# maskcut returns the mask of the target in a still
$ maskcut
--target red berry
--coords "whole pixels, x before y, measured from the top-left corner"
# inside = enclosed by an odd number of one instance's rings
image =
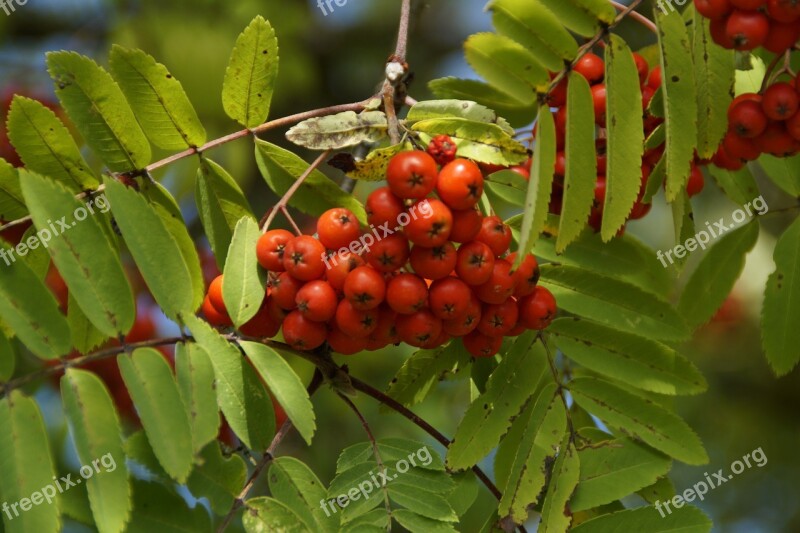
[[[293,310],[296,306],[296,298],[297,294],[304,284],[303,282],[291,276],[287,271],[279,275],[272,283],[271,291],[270,295],[281,308],[287,310]]]
[[[758,9],[766,3],[766,0],[729,0],[734,9],[745,11],[754,11]]]
[[[257,243],[257,260],[262,267],[272,272],[281,272],[285,270],[283,263],[283,256],[285,247],[288,242],[294,239],[294,235],[288,231],[281,229],[267,231],[267,232],[261,235]]]
[[[227,312],[219,312],[211,302],[208,294],[204,299],[201,310],[207,322],[213,326],[220,327],[229,327],[233,325],[231,320]]]
[[[326,256],[324,246],[317,240],[310,236],[302,235],[295,238],[287,243],[285,248],[283,261],[286,271],[295,278],[304,281],[320,278],[325,273],[325,265],[323,260]]]
[[[466,159],[457,159],[444,167],[439,174],[436,186],[436,190],[439,197],[449,208],[456,210],[463,210],[471,208],[479,201],[483,192],[484,182],[483,176],[479,167],[471,161]]]
[[[328,210],[321,215],[317,222],[317,231],[320,242],[328,249],[335,250],[348,247],[351,242],[355,241],[360,237],[361,233],[358,221],[354,214],[349,210],[342,208],[336,208]]]
[[[647,82],[648,86],[655,90],[659,88],[662,84],[662,72],[661,67],[662,66],[658,65],[651,70]]]
[[[780,23],[791,23],[800,19],[800,4],[795,0],[767,0],[767,12],[771,19]]]
[[[733,41],[735,50],[752,50],[762,45],[765,41],[769,32],[769,20],[765,15],[759,12],[745,11],[734,10],[728,18],[726,25],[726,34],[727,38]]]
[[[513,295],[518,298],[532,293],[537,285],[540,277],[540,271],[538,263],[535,257],[531,254],[527,254],[519,266],[514,272],[516,287]],[[517,251],[507,256],[506,260],[513,266],[517,258]]]
[[[500,304],[488,304],[483,306],[481,318],[478,326],[478,330],[485,335],[494,336],[503,336],[510,332],[517,324],[519,315],[519,310],[516,302],[513,298],[509,298]]]
[[[371,334],[377,328],[379,314],[377,309],[363,310],[356,309],[349,300],[345,299],[340,301],[337,308],[333,324],[347,334],[355,337],[364,338]]]
[[[412,243],[428,247],[440,246],[447,241],[451,231],[453,222],[452,212],[444,203],[435,199],[423,199],[412,205],[409,210],[412,215],[410,220],[404,229],[406,235]]]
[[[768,118],[778,121],[783,121],[791,117],[797,112],[800,105],[800,98],[794,86],[784,82],[780,82],[772,84],[764,93],[762,99],[762,107]]]
[[[397,313],[385,306],[381,306],[378,311],[378,318],[377,325],[367,338],[367,350],[378,350],[390,344],[398,344],[400,341],[396,328],[396,323]]]
[[[692,197],[698,194],[703,190],[704,186],[704,177],[702,172],[699,167],[693,164],[691,168],[691,172],[687,184],[686,191],[689,197]]]
[[[280,329],[281,324],[271,316],[268,304],[268,299],[265,298],[257,313],[246,323],[239,328],[239,331],[245,335],[260,338],[270,338],[276,336]]]
[[[596,125],[605,126],[607,97],[605,84],[598,84],[591,87],[595,119]]]
[[[481,229],[483,217],[477,209],[473,208],[464,210],[456,210],[452,211],[453,220],[453,224],[449,238],[450,242],[463,243],[471,241],[477,236]]]
[[[512,266],[509,262],[503,259],[496,259],[491,275],[485,283],[475,288],[475,293],[482,302],[490,304],[499,304],[511,297],[516,287],[517,280],[511,271]]]
[[[367,310],[374,309],[384,301],[386,292],[386,284],[382,275],[374,269],[368,266],[355,268],[346,278],[343,291],[345,296],[353,305],[353,307],[359,310]]]
[[[469,353],[475,357],[480,358],[486,358],[494,356],[499,350],[502,344],[502,337],[490,337],[476,330],[463,337],[462,342]]]
[[[580,73],[591,85],[599,82],[603,79],[605,66],[603,59],[593,53],[589,52],[579,59],[573,68],[574,71]]]
[[[519,319],[528,329],[541,330],[546,328],[552,321],[555,317],[557,308],[555,299],[550,291],[544,287],[538,286],[533,294],[524,298],[519,301]]]
[[[455,266],[457,275],[466,283],[473,286],[479,286],[485,283],[491,278],[495,262],[495,255],[489,246],[479,241],[473,241],[473,242],[462,245],[457,252],[457,261]]]
[[[428,309],[424,309],[409,315],[398,315],[396,321],[396,326],[399,337],[402,341],[412,346],[418,347],[422,347],[429,341],[438,337],[442,330],[442,321],[431,313]]]
[[[312,350],[320,346],[325,342],[327,335],[327,329],[324,323],[311,321],[302,315],[298,310],[293,310],[284,320],[282,330],[285,341],[293,348],[298,350],[307,351]]]
[[[757,159],[761,153],[753,140],[739,136],[730,130],[723,139],[723,145],[726,153],[732,157],[744,161],[751,161]]]
[[[356,255],[349,251],[337,252],[326,259],[326,268],[327,266],[326,278],[328,282],[336,291],[341,292],[344,287],[344,283],[347,275],[355,269],[365,264],[364,259],[360,256]]]
[[[429,291],[429,306],[432,313],[437,317],[444,320],[452,320],[460,318],[467,312],[471,293],[469,286],[461,280],[455,277],[447,277],[433,282]]]
[[[403,233],[394,233],[383,238],[371,246],[366,256],[369,265],[382,272],[392,272],[398,270],[404,266],[408,260],[410,252],[409,242]]]
[[[368,345],[368,341],[366,337],[355,337],[344,332],[334,325],[328,330],[327,341],[333,351],[343,355],[352,355],[367,349]]]
[[[298,309],[307,319],[319,322],[326,322],[334,316],[338,303],[337,296],[335,291],[327,281],[315,280],[307,283],[298,291],[295,300]]]
[[[398,222],[398,217],[406,210],[402,200],[394,195],[388,187],[382,187],[375,190],[368,196],[365,207],[369,224],[376,228],[383,226],[388,228],[392,228],[396,226]]]
[[[743,99],[739,101],[734,100],[729,108],[727,115],[730,129],[741,137],[750,138],[754,138],[762,134],[766,128],[768,123],[768,119],[759,101],[747,100]]]
[[[389,188],[397,197],[416,199],[423,198],[432,192],[435,186],[438,172],[435,160],[424,151],[406,151],[393,156],[388,165],[386,177]]]
[[[648,63],[645,58],[641,55],[637,53],[633,53],[634,60],[636,65],[638,74],[639,76],[640,84],[645,84],[649,73],[649,67]]]
[[[779,54],[784,52],[792,47],[800,38],[800,26],[796,22],[786,23],[777,22],[773,20],[770,27],[770,31],[763,45],[764,48],[774,53]]]
[[[219,275],[209,285],[207,293],[209,301],[214,307],[219,314],[227,315],[226,306],[223,297],[223,275]]]
[[[451,320],[447,320],[443,321],[443,331],[452,336],[458,337],[462,337],[476,329],[481,318],[482,305],[479,299],[475,296],[474,292],[470,291],[470,298],[468,303],[466,312],[461,317]]]
[[[432,139],[428,146],[427,151],[428,153],[439,165],[444,166],[451,162],[455,159],[457,148],[455,142],[447,135],[438,135]]]
[[[771,122],[763,133],[754,140],[757,147],[763,152],[768,153],[776,157],[786,157],[794,154],[798,149],[798,142],[788,132],[783,122]]]
[[[415,273],[425,279],[434,280],[443,278],[450,275],[456,267],[457,255],[455,248],[452,243],[446,242],[445,244],[436,247],[430,248],[419,246],[414,246],[410,255],[410,264]]]
[[[497,216],[491,216],[483,218],[481,230],[475,240],[484,243],[491,249],[495,256],[499,256],[503,254],[507,251],[512,239],[511,229]]]
[[[402,314],[411,314],[426,307],[428,302],[428,288],[424,280],[415,274],[401,273],[390,280],[387,286],[386,297],[386,302],[393,311]]]
[[[794,138],[795,140],[800,141],[800,111],[792,117],[786,121],[786,129],[790,136]]]
[[[724,145],[720,145],[716,153],[712,158],[712,163],[717,167],[733,171],[741,169],[744,165],[742,161],[731,156],[725,151]]]
[[[713,41],[720,46],[727,49],[733,49],[735,45],[734,41],[727,35],[727,26],[728,16],[715,20],[711,20],[709,30]]]
[[[698,12],[705,17],[713,21],[725,18],[732,10],[732,6],[730,0],[694,0],[694,4]]]

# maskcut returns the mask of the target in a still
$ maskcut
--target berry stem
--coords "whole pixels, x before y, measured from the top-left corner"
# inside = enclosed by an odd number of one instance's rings
[[[657,28],[656,24],[645,16],[638,12],[634,11],[631,11],[628,13],[631,18],[635,20],[652,32],[657,34]],[[626,10],[628,7],[612,0],[610,4],[614,6],[617,10],[621,12]]]

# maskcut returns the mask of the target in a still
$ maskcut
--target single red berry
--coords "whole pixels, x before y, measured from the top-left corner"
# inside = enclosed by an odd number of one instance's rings
[[[744,162],[729,155],[722,144],[721,144],[712,159],[712,163],[716,166],[723,169],[734,171],[741,169],[744,165]]]
[[[606,114],[607,96],[605,84],[598,84],[591,87],[592,96],[595,119],[595,123],[600,126],[605,126]]]
[[[326,259],[325,262],[327,268],[326,275],[326,279],[331,286],[338,292],[342,291],[344,287],[344,283],[347,275],[355,269],[365,264],[364,259],[360,256],[356,255],[349,251],[335,253]]]
[[[800,105],[800,98],[794,86],[788,83],[782,82],[778,82],[767,88],[762,97],[762,107],[768,118],[777,121],[783,121],[791,117],[797,112]]]
[[[788,134],[796,140],[800,142],[800,111],[792,117],[786,121],[786,129]]]
[[[469,286],[461,280],[455,277],[447,277],[433,282],[429,291],[429,306],[432,313],[437,317],[443,320],[452,320],[457,319],[467,312],[471,293]]]
[[[483,217],[479,211],[475,208],[463,210],[456,210],[452,211],[453,223],[449,238],[450,242],[463,243],[471,241],[477,236],[481,229]]]
[[[374,309],[384,301],[386,292],[386,284],[382,275],[374,269],[368,266],[355,268],[346,278],[343,291],[346,299],[350,301],[357,310],[365,310]]]
[[[490,278],[483,284],[476,287],[475,292],[478,297],[482,302],[490,304],[499,304],[503,302],[511,296],[516,288],[517,280],[511,270],[512,266],[509,262],[503,259],[496,259]]]
[[[689,197],[692,197],[698,194],[703,190],[704,186],[704,177],[702,172],[699,167],[693,164],[691,168],[691,172],[687,184],[686,191]]]
[[[470,296],[466,311],[462,316],[455,319],[443,321],[443,330],[449,335],[456,337],[462,337],[476,329],[481,318],[482,304],[473,291],[470,291]]]
[[[491,278],[495,262],[495,255],[490,247],[484,243],[477,240],[463,245],[458,250],[457,255],[457,259],[455,267],[457,275],[466,283],[473,286],[479,286],[486,282]]]
[[[311,321],[301,314],[298,310],[293,310],[284,320],[282,329],[285,342],[295,349],[303,351],[307,351],[312,350],[320,346],[325,342],[327,335],[327,329],[325,324],[318,322]]]
[[[394,195],[388,187],[381,187],[370,193],[365,204],[365,208],[369,224],[375,228],[394,228],[398,222],[398,218],[405,210],[405,206],[401,198]]]
[[[527,254],[519,266],[514,272],[516,287],[513,295],[518,298],[532,293],[537,285],[540,277],[540,270],[537,260],[533,254]],[[506,259],[513,266],[516,261],[518,254],[515,252],[508,255]]]
[[[723,139],[723,145],[726,153],[732,157],[745,161],[751,161],[757,159],[761,153],[753,140],[738,135],[730,130]]]
[[[729,108],[727,115],[729,123],[729,129],[741,137],[748,138],[753,138],[757,137],[763,133],[767,126],[768,120],[760,101],[746,100],[743,99],[738,102],[734,101]]]
[[[456,210],[463,210],[472,208],[480,199],[483,192],[484,184],[483,176],[479,167],[471,161],[466,159],[457,159],[444,167],[439,174],[436,186],[436,190],[439,197],[449,208]]]
[[[567,78],[563,77],[548,95],[548,105],[551,107],[561,107],[566,104],[567,92]]]
[[[385,305],[378,308],[378,319],[376,328],[367,336],[367,349],[372,351],[380,349],[390,344],[396,344],[400,342],[396,327],[397,313]]]
[[[320,278],[324,273],[326,268],[324,262],[326,255],[324,246],[316,239],[310,236],[301,235],[288,242],[285,247],[283,260],[286,271],[294,277],[303,281],[307,281]]]
[[[695,7],[700,14],[712,21],[722,19],[729,15],[733,8],[731,4],[730,0],[694,0]]]
[[[229,327],[233,325],[231,320],[227,312],[219,312],[211,302],[208,294],[204,299],[201,310],[207,322],[213,326],[220,327]]]
[[[556,300],[550,291],[544,287],[538,286],[534,293],[524,298],[519,301],[519,319],[528,329],[539,330],[545,329],[552,321],[555,317],[557,310]]]
[[[219,275],[209,285],[207,293],[209,301],[220,314],[227,315],[226,306],[223,297],[223,275]]]
[[[280,331],[281,323],[271,316],[267,298],[265,298],[256,314],[246,323],[239,328],[239,331],[245,335],[260,338],[272,338]]]
[[[795,0],[767,0],[767,12],[770,18],[775,22],[788,24],[800,20],[800,4]]]
[[[456,156],[457,146],[450,136],[446,135],[438,135],[432,139],[427,148],[427,153],[441,166],[447,165],[454,160]]]
[[[386,179],[391,192],[401,198],[421,199],[427,196],[435,188],[438,171],[435,160],[424,151],[407,151],[399,153],[392,157],[387,168]]]
[[[661,67],[662,66],[658,65],[651,70],[648,76],[647,82],[648,86],[655,90],[659,88],[662,84],[662,72]]]
[[[337,296],[335,291],[328,282],[320,280],[314,280],[305,284],[297,293],[295,300],[298,309],[307,319],[319,322],[326,322],[334,317],[338,302]]]
[[[434,199],[424,199],[415,203],[409,208],[410,220],[404,229],[406,235],[412,243],[428,247],[439,246],[447,242],[452,228],[453,218],[451,210],[441,201]]]
[[[633,55],[640,81],[640,85],[645,84],[649,73],[649,65],[646,59],[641,55],[637,53],[633,53]]]
[[[400,339],[411,346],[422,347],[430,340],[438,337],[442,330],[442,320],[433,315],[430,310],[424,309],[409,315],[398,315],[396,321],[397,331]]]
[[[580,73],[591,85],[599,82],[603,79],[605,66],[603,59],[593,53],[589,52],[577,61],[573,68],[574,71]]]
[[[510,227],[504,223],[498,216],[490,216],[483,219],[481,229],[475,240],[482,242],[490,247],[495,256],[500,256],[507,251],[512,239],[512,235]]]
[[[368,348],[368,340],[364,337],[355,337],[344,332],[335,326],[331,326],[328,331],[327,336],[327,341],[330,346],[332,351],[344,355],[353,355]]]
[[[411,314],[426,307],[428,303],[428,288],[424,280],[417,275],[408,273],[401,273],[390,280],[387,286],[386,297],[386,302],[393,311],[402,314]]]
[[[800,25],[796,22],[792,22],[784,23],[773,20],[770,25],[770,31],[763,45],[764,48],[774,53],[779,54],[784,52],[792,47],[800,38]]]
[[[281,272],[285,270],[283,263],[283,256],[286,244],[294,238],[294,235],[288,231],[281,229],[267,231],[267,232],[261,235],[257,243],[257,260],[262,267],[272,272]]]
[[[763,14],[759,12],[734,10],[728,18],[725,29],[727,38],[732,41],[736,50],[752,50],[763,44],[768,36],[770,24],[768,18]]]
[[[400,269],[407,263],[410,253],[409,241],[403,233],[396,233],[384,237],[371,246],[366,255],[367,261],[373,268],[382,272],[392,272]]]
[[[776,157],[787,157],[794,154],[798,149],[798,142],[788,132],[783,122],[771,122],[763,133],[753,141],[762,152],[768,153]]]
[[[337,250],[341,248],[347,248],[351,242],[355,241],[360,237],[361,232],[357,218],[352,212],[344,208],[334,208],[328,210],[321,215],[317,222],[317,231],[320,242],[327,248],[333,250]]]
[[[425,279],[434,280],[443,278],[450,275],[456,267],[457,255],[455,248],[451,242],[447,242],[442,245],[430,248],[419,246],[414,246],[410,255],[410,264],[415,273]]]
[[[375,330],[378,324],[378,318],[379,314],[377,309],[363,310],[359,310],[354,307],[350,300],[344,299],[339,302],[334,319],[334,324],[345,333],[354,337],[365,338]]]
[[[276,279],[272,281],[271,291],[270,295],[281,308],[287,310],[291,310],[296,308],[296,295],[305,283],[291,276],[287,271],[279,275]]]
[[[482,333],[489,336],[503,336],[510,332],[516,325],[518,321],[519,310],[515,298],[509,298],[500,304],[486,304],[483,306],[481,318],[477,329]]]
[[[502,344],[502,337],[494,337],[488,336],[476,330],[463,337],[462,341],[464,346],[471,355],[478,358],[486,358],[494,356],[499,350]]]

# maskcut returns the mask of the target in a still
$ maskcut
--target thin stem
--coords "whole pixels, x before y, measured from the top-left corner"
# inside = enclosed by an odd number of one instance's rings
[[[577,63],[580,59],[590,51],[592,47],[602,40],[609,32],[613,28],[617,25],[629,15],[641,4],[643,0],[633,0],[631,4],[622,11],[611,24],[605,27],[589,41],[580,48],[577,55],[568,68],[561,70],[553,79],[545,92],[539,94],[539,101],[543,103],[546,102],[548,96],[568,73]]]
[[[288,205],[288,202],[296,192],[303,184],[310,174],[320,166],[329,155],[332,150],[326,150],[320,154],[286,192],[276,205],[272,209],[263,224],[262,229],[266,230],[272,223],[278,211],[284,208]]]
[[[410,17],[411,9],[411,0],[402,0],[401,11],[395,55],[396,59],[402,62],[406,59]]]
[[[645,16],[635,11],[629,12],[629,16],[647,28],[652,32],[657,34],[657,27],[654,22],[649,19]],[[625,10],[627,6],[614,1],[609,1],[617,10],[621,12]]]
[[[395,95],[395,88],[388,80],[384,82],[384,95],[383,93],[384,108],[387,118],[389,136],[392,144],[397,144],[400,142],[401,138],[398,119],[394,103]]]
[[[293,228],[295,232],[298,236],[302,235],[302,232],[298,225],[285,206],[281,206],[281,211],[290,224]]]
[[[237,510],[243,505],[247,496],[252,489],[260,475],[272,462],[275,458],[274,453],[278,446],[289,432],[293,426],[291,420],[287,419],[276,434],[271,443],[249,477],[244,487],[235,500],[217,530],[218,533],[222,533],[226,529]],[[307,389],[309,396],[312,396],[319,388],[323,381],[321,373],[316,370]]]
[[[338,395],[358,417],[372,446],[374,456],[381,473],[386,474],[386,468],[382,460],[376,440],[366,419],[351,399],[340,392],[337,392]],[[391,516],[392,512],[387,487],[386,489],[385,482],[381,487],[384,493],[384,504],[388,515]],[[383,479],[386,479],[385,474]]]

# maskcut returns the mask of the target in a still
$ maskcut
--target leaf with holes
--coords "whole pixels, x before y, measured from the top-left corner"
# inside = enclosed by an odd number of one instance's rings
[[[357,114],[351,111],[308,119],[292,127],[286,134],[287,139],[297,145],[314,150],[336,150],[356,146],[362,143],[375,143],[379,142],[388,136],[388,124],[386,114],[380,111],[366,111]]]

